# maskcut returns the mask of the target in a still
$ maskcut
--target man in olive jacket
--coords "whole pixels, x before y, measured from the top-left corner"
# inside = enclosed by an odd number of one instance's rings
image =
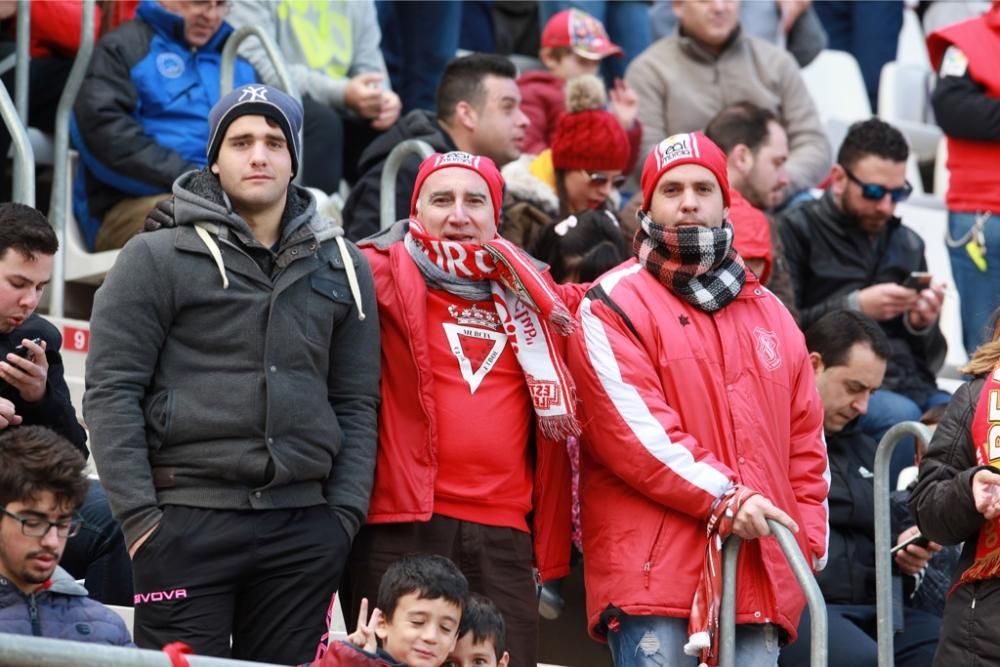
[[[174,184],[173,214],[165,229],[138,235],[128,243],[95,299],[84,409],[100,474],[134,560],[136,644],[158,648],[169,641],[185,641],[201,654],[286,664],[308,662],[324,630],[324,617],[355,535],[366,515],[375,462],[380,356],[377,311],[370,268],[362,255],[343,240],[340,228],[318,215],[311,194],[289,183],[299,164],[302,109],[297,101],[270,87],[249,84],[222,98],[209,115],[208,168],[183,174]]]

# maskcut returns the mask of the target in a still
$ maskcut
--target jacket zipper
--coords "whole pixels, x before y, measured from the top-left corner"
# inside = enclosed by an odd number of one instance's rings
[[[33,635],[40,637],[42,636],[42,631],[39,619],[35,594],[28,595],[28,606],[31,625]]]
[[[649,590],[651,577],[652,559],[657,545],[660,539],[666,519],[666,513],[664,512],[661,517],[657,532],[649,550],[647,558],[642,567],[644,587]]]

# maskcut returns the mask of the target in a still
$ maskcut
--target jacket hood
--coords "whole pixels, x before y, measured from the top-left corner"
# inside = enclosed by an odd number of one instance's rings
[[[177,225],[193,225],[200,223],[223,225],[248,237],[253,235],[249,225],[235,212],[217,177],[206,167],[200,170],[185,173],[176,180],[173,187],[174,199],[174,220]],[[286,238],[305,224],[309,224],[320,241],[332,237],[337,225],[332,221],[317,214],[314,196],[305,189],[290,183],[285,209],[282,218],[282,238]]]
[[[150,26],[154,32],[166,39],[182,44],[186,47],[190,47],[186,40],[184,28],[184,19],[180,16],[166,10],[155,0],[142,0],[136,12],[137,16]],[[231,25],[223,21],[220,27],[210,40],[195,51],[221,52],[226,40],[233,30]]]
[[[71,596],[88,597],[89,593],[85,587],[77,582],[71,575],[62,568],[57,566],[50,580],[50,585],[44,588],[39,588],[34,592],[44,592],[46,591]],[[24,598],[25,594],[6,578],[0,576],[0,600],[7,594],[15,594]]]
[[[416,139],[425,141],[437,152],[445,153],[458,149],[444,128],[440,125],[432,112],[418,109],[410,112],[401,118],[388,130],[374,141],[363,153],[359,162],[359,173],[364,173],[385,159],[396,145],[408,139]]]
[[[522,155],[516,160],[504,166],[501,171],[505,184],[507,194],[517,201],[529,203],[541,209],[550,216],[557,216],[559,209],[559,201],[556,193],[550,185],[539,178],[531,171],[532,163],[540,156]]]

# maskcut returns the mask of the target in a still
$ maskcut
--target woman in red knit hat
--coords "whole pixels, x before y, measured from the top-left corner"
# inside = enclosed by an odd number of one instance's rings
[[[566,87],[567,111],[559,119],[550,148],[535,156],[525,155],[502,170],[506,186],[503,220],[500,231],[503,236],[524,248],[530,247],[545,227],[571,214],[593,209],[616,209],[618,201],[617,189],[622,184],[630,150],[628,137],[615,116],[605,109],[606,95],[603,83],[595,75],[585,75],[569,80]]]

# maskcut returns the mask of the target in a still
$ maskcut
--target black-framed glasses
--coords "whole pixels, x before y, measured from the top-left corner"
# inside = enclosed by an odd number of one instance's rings
[[[62,538],[72,537],[78,534],[83,522],[81,517],[75,516],[67,520],[52,522],[46,519],[38,517],[24,517],[9,511],[4,507],[0,505],[0,513],[8,516],[20,523],[22,534],[31,537],[44,537],[52,527],[56,527],[57,535]]]
[[[620,188],[626,183],[626,177],[621,174],[612,177],[608,174],[601,172],[590,172],[585,170],[591,182],[591,183],[602,186],[609,182],[616,188]]]
[[[869,183],[864,182],[859,179],[846,168],[841,165],[845,173],[851,181],[859,185],[861,189],[862,197],[869,200],[878,201],[882,199],[888,193],[893,203],[898,203],[904,201],[912,194],[913,188],[909,182],[905,181],[903,186],[891,189],[879,184]]]

